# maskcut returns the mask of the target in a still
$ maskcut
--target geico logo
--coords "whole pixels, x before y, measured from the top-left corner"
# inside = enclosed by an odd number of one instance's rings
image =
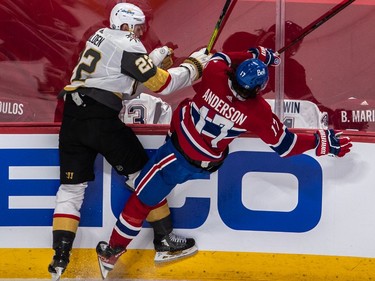
[[[17,227],[32,226],[51,226],[51,220],[55,206],[54,201],[57,190],[59,186],[59,157],[57,148],[28,149],[24,148],[20,149],[11,149],[2,148],[0,151],[0,176],[1,180],[0,197],[0,208],[2,215],[0,218],[0,226],[12,226]],[[79,221],[81,226],[92,227],[98,227],[102,225],[103,219],[103,159],[99,157],[95,163],[95,181],[90,183],[90,192],[85,193],[85,198],[81,213],[83,220]],[[27,142],[30,137],[26,136],[25,138]],[[46,144],[42,138],[41,142]]]
[[[302,155],[284,159],[272,152],[235,151],[229,154],[224,164],[217,173],[217,180],[208,179],[203,188],[209,188],[218,194],[217,196],[197,194],[189,194],[181,207],[171,208],[174,218],[175,228],[195,229],[205,224],[213,207],[217,211],[223,224],[227,227],[236,230],[251,231],[305,232],[314,228],[320,220],[322,203],[322,170],[319,163],[313,158],[306,155]],[[46,167],[59,167],[58,149],[0,149],[0,155],[0,174],[2,185],[0,192],[0,208],[3,214],[0,218],[0,226],[50,226],[53,213],[53,206],[45,206],[46,196],[55,196],[59,184],[58,173],[53,177],[48,173]],[[111,210],[113,216],[117,218],[131,192],[124,188],[124,180],[113,168],[110,174],[104,172],[102,157],[98,157],[95,163],[95,181],[90,182],[81,211],[80,227],[103,227],[103,221],[108,219],[104,214],[103,209]],[[265,179],[270,177],[266,175],[285,174],[296,179],[296,186],[297,201],[294,207],[286,211],[251,209],[242,198],[248,189],[254,187],[254,181],[247,182],[243,179],[253,173],[263,173]],[[43,167],[42,178],[34,177],[30,179],[22,178],[23,173],[18,172],[9,177],[15,166],[33,169]],[[103,200],[103,194],[110,192],[110,207]],[[32,196],[33,204],[32,208],[24,202],[26,196]],[[269,182],[270,185],[280,186],[280,182]],[[111,179],[104,180],[104,174]],[[35,214],[30,221],[30,213]],[[191,180],[190,184],[198,184]],[[213,198],[217,198],[217,202],[213,202]],[[149,150],[151,154],[155,151]]]
[[[246,231],[269,231],[292,232],[304,232],[313,229],[318,223],[321,217],[322,195],[322,170],[320,165],[313,157],[302,155],[285,159],[272,152],[261,152],[239,151],[230,153],[224,164],[219,170],[217,176],[217,183],[207,178],[207,186],[214,185],[213,189],[217,189],[217,202],[212,202],[212,198],[208,197],[204,198],[201,194],[195,198],[191,193],[186,199],[184,205],[178,208],[171,208],[174,218],[175,227],[191,229],[198,228],[204,224],[209,216],[212,206],[217,206],[217,210],[223,223],[228,227],[232,229]],[[247,190],[253,187],[251,182],[245,183],[244,179],[248,174],[255,173],[264,173],[264,178],[268,178],[267,175],[284,174],[297,179],[296,192],[298,193],[296,206],[289,211],[257,210],[252,209],[244,203],[243,197]],[[112,186],[119,185],[116,189],[112,189],[111,200],[111,206],[115,216],[119,214],[123,207],[123,201],[119,200],[123,181],[112,171]],[[269,182],[270,185],[281,186],[279,182]],[[195,184],[193,180],[190,184]]]

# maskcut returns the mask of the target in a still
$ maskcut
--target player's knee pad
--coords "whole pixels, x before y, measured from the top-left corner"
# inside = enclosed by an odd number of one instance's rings
[[[70,214],[74,215],[78,217],[80,216],[80,210],[83,202],[85,190],[89,183],[85,182],[86,183],[74,184],[61,184],[58,191],[56,195],[56,203],[55,214],[57,213]]]

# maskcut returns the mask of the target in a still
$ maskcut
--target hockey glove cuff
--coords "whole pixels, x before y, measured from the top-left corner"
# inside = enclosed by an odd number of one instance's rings
[[[212,55],[213,54],[205,54],[206,48],[203,48],[193,53],[186,59],[184,61],[180,66],[185,67],[189,70],[192,81],[198,80],[202,75],[203,74],[203,70],[205,66],[208,62]]]

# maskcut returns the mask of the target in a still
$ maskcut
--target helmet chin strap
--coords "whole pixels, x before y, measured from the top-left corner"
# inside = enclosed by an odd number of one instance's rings
[[[128,29],[129,31],[134,33],[135,27],[135,25],[129,25],[128,23]]]

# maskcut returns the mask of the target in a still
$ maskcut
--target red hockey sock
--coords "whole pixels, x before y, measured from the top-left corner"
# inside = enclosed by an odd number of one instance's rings
[[[141,229],[143,223],[149,213],[153,208],[146,205],[141,202],[137,196],[133,193],[128,200],[113,229],[109,243],[112,248],[121,247],[126,248],[131,241],[137,236]]]

